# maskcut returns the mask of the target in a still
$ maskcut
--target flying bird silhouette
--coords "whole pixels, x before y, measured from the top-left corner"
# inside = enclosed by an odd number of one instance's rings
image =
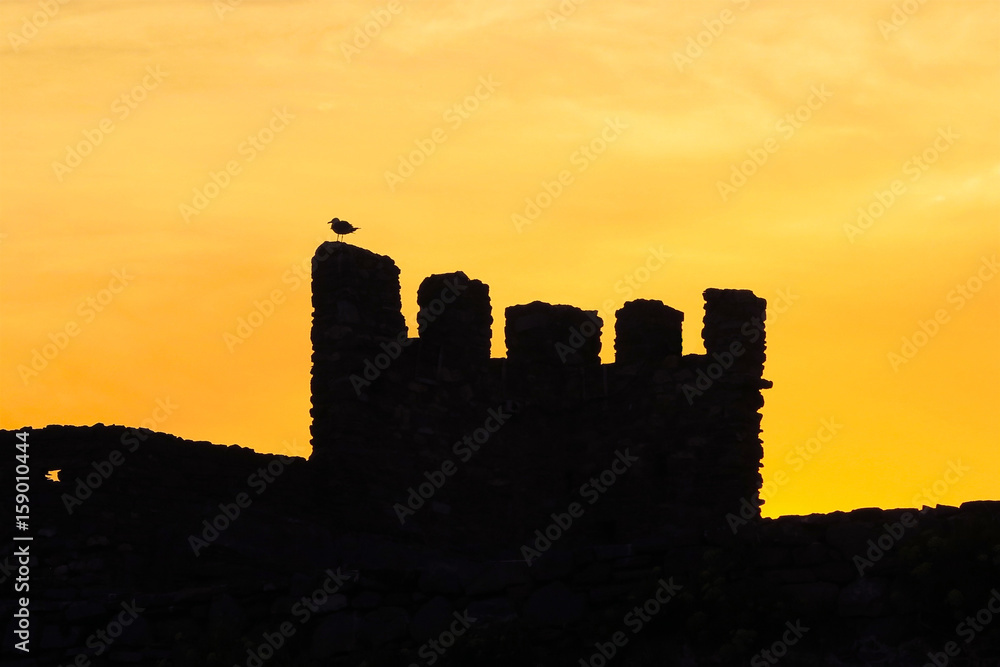
[[[329,223],[337,236],[337,240],[341,241],[344,235],[352,233],[360,228],[355,227],[348,222],[335,217]]]

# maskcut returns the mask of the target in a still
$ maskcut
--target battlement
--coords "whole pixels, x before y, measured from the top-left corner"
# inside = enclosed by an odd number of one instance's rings
[[[321,466],[349,466],[384,491],[390,508],[424,480],[421,474],[452,462],[457,470],[431,501],[440,512],[423,512],[413,521],[463,533],[463,520],[489,518],[494,533],[515,532],[573,500],[579,489],[626,450],[637,460],[626,472],[630,483],[617,485],[592,512],[591,529],[606,532],[601,537],[620,539],[658,525],[697,522],[758,505],[761,390],[771,385],[763,378],[765,301],[747,290],[706,289],[703,337],[706,354],[682,354],[683,313],[655,300],[631,300],[615,313],[614,364],[600,363],[604,322],[597,312],[537,301],[505,309],[506,358],[490,358],[492,314],[488,285],[461,272],[428,276],[417,289],[418,335],[410,338],[401,311],[399,270],[391,258],[343,243],[322,243],[313,260],[312,460]],[[484,426],[497,411],[511,415],[489,432]],[[484,440],[475,447],[459,447],[471,435]]]

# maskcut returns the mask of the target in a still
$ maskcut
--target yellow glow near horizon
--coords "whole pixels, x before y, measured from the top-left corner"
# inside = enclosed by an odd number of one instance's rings
[[[635,298],[659,299],[685,312],[685,352],[701,352],[702,291],[709,287],[750,288],[769,302],[764,429],[766,515],[1000,499],[998,431],[1000,186],[1000,4],[992,0],[921,4],[911,16],[893,8],[901,3],[738,0],[701,3],[389,2],[78,0],[47,16],[37,1],[0,4],[0,279],[0,426],[112,423],[150,426],[188,438],[308,455],[310,361],[308,260],[319,242],[333,238],[324,222],[337,215],[363,228],[349,241],[391,257],[400,265],[405,316],[414,331],[417,285],[428,274],[460,270],[491,285],[495,356],[503,355],[503,308],[535,299],[593,309]],[[260,308],[270,313],[244,342],[232,344],[239,321]],[[655,250],[671,257],[639,285],[634,273]],[[613,360],[613,322],[605,316],[603,358]],[[544,205],[530,222],[530,199]]]

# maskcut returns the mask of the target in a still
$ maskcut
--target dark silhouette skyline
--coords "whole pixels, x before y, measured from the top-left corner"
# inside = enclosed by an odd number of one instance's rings
[[[66,427],[0,431],[2,441],[30,443],[31,535],[30,549],[31,655],[18,652],[8,632],[3,657],[24,665],[99,664],[104,659],[151,665],[533,665],[821,665],[921,665],[958,657],[954,664],[996,664],[1000,648],[1000,501],[968,502],[960,508],[865,509],[821,515],[760,518],[758,499],[764,352],[764,301],[747,290],[706,289],[702,354],[683,354],[682,313],[653,299],[630,301],[615,314],[615,363],[600,363],[602,321],[595,311],[536,302],[506,308],[507,358],[489,358],[490,287],[462,272],[431,275],[418,288],[418,337],[409,338],[400,310],[399,270],[391,259],[338,241],[318,247],[313,269],[313,453],[308,461],[118,426]],[[14,581],[20,551],[7,545],[0,555],[5,580]],[[14,506],[12,487],[4,486],[5,500]]]

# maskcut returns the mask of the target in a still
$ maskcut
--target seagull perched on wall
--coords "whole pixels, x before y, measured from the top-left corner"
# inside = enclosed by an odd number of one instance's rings
[[[329,223],[337,236],[337,241],[341,241],[343,236],[358,230],[359,228],[355,227],[350,223],[335,217]]]

